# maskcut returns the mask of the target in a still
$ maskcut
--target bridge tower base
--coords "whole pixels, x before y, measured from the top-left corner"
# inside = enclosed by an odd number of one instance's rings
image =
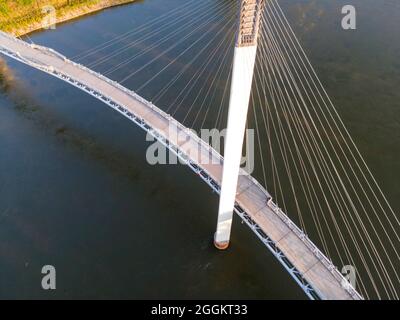
[[[219,207],[218,216],[217,229],[214,238],[214,244],[216,248],[223,250],[229,246],[234,207],[241,159],[249,103],[257,49],[257,40],[261,13],[264,4],[264,0],[240,0],[241,2],[236,44],[235,48],[233,64],[227,130],[224,154],[224,160]]]

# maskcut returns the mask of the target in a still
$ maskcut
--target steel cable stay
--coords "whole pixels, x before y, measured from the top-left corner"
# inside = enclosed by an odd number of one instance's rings
[[[289,82],[289,86],[292,92],[291,93],[295,93],[294,92],[292,87]],[[286,92],[286,95],[290,97],[290,93],[291,92]],[[289,79],[284,79],[287,80]],[[299,102],[298,100],[297,103]],[[304,115],[303,116],[304,118]],[[329,183],[329,180],[328,181]]]
[[[276,0],[271,0],[266,5],[260,36],[259,57],[255,72],[255,80],[252,99],[257,135],[261,133],[255,100],[266,107],[261,109],[264,131],[269,133],[267,138],[271,168],[273,190],[277,191],[278,164],[284,164],[285,177],[288,181],[299,221],[303,229],[307,228],[297,197],[297,192],[303,196],[318,236],[325,251],[329,254],[327,238],[338,239],[342,249],[334,241],[335,253],[342,264],[346,260],[357,266],[359,260],[378,298],[389,297],[398,298],[395,282],[400,283],[392,253],[398,258],[398,244],[397,219],[382,193],[383,205],[378,199],[375,190],[380,189],[361,156],[351,140],[350,145],[344,137],[348,134],[341,120],[301,46]],[[276,161],[271,137],[275,138],[281,159]],[[368,297],[367,286],[363,279],[359,280],[364,296]],[[263,179],[267,187],[266,166],[261,159]],[[385,203],[395,220],[395,223],[383,208]],[[260,155],[265,153],[257,136]],[[348,236],[352,240],[351,247],[346,243]],[[372,192],[378,203],[373,203],[371,199]],[[355,249],[357,260],[352,258]],[[332,225],[337,235],[332,235]],[[383,245],[386,240],[391,247]],[[328,230],[329,235],[325,235],[324,229]],[[340,254],[345,253],[345,260]],[[324,208],[328,209],[326,217]],[[367,169],[362,169],[363,163]],[[270,110],[275,110],[273,115]],[[368,173],[372,178],[367,178]],[[393,274],[396,280],[392,279]]]
[[[104,56],[90,66],[92,67],[104,64],[114,58],[134,48],[139,45],[146,47],[132,56],[121,60],[110,68],[104,71],[104,74],[109,75],[128,65],[141,57],[146,57],[146,53],[151,53],[154,49],[164,44],[168,44],[181,33],[187,30],[192,30],[200,22],[208,16],[214,16],[214,14],[206,9],[198,12],[192,11],[184,14],[174,20],[172,20],[165,24],[161,25],[156,29],[151,31],[149,34],[145,34],[122,47]],[[172,31],[153,42],[146,44],[147,41],[164,32],[172,28]],[[222,9],[222,5],[215,10],[218,12]]]
[[[365,234],[367,237],[372,248],[373,249],[377,255],[377,251],[375,248],[374,244],[369,237],[369,235],[370,234],[366,233]],[[377,256],[378,262],[382,268],[383,268],[383,265],[381,260],[378,254]],[[365,231],[365,229],[364,225],[361,219],[357,216],[358,221],[361,223],[362,227]],[[351,181],[350,179],[350,184],[354,191],[357,192],[355,196],[358,198],[358,192],[354,190],[353,186],[351,185]],[[384,269],[383,270],[384,276],[385,274],[387,279],[388,279],[386,269]],[[363,208],[362,203],[361,201],[360,204],[364,210],[365,212],[365,208]],[[373,224],[372,227],[374,229]],[[379,239],[378,239],[379,241],[381,240]],[[375,233],[375,230],[373,230],[374,231]],[[384,248],[383,250],[385,250]],[[351,199],[350,200],[351,202]],[[353,206],[354,208],[354,205]],[[356,213],[357,215],[357,212]],[[367,217],[368,219],[368,216]]]
[[[378,236],[378,241],[381,246],[381,250],[383,250],[397,278],[395,267],[394,269],[394,267],[386,251],[385,247],[382,243],[380,238]],[[362,202],[360,200],[360,204],[366,215],[368,221],[373,230],[373,233],[377,234],[374,226],[370,220],[369,217],[366,212]],[[383,264],[377,250],[375,250],[375,251],[378,261],[383,267]],[[358,199],[358,196],[359,192],[355,190],[351,183],[351,179],[349,179],[350,184],[355,192],[356,192],[356,196]],[[388,238],[388,239],[394,249],[393,242],[390,238],[386,232],[384,232]],[[389,277],[387,272],[385,268],[383,271],[386,275],[386,276],[389,281]],[[369,200],[368,197],[364,191],[364,195],[367,197],[367,201]],[[356,179],[358,178],[356,174],[354,172],[354,175]],[[372,208],[374,213],[376,214],[376,212],[374,208]],[[382,226],[380,219],[379,222]],[[371,246],[374,246],[373,242]],[[339,143],[338,143],[340,148],[341,147]],[[367,237],[369,234],[368,232]],[[348,164],[351,165],[351,163]],[[346,170],[345,173],[346,175]],[[361,223],[362,225],[362,220]]]
[[[362,174],[364,179],[368,182],[367,174],[373,183],[378,191],[372,193],[381,209],[386,214],[384,209],[377,196],[379,193],[387,206],[387,208],[392,215],[394,220],[394,223],[400,226],[400,222],[387,200],[372,174],[359,151],[336,109],[320,80],[317,74],[295,34],[282,10],[276,0],[273,0],[272,4],[278,9],[287,29],[290,33],[292,37],[292,41],[296,43],[300,53],[303,58],[304,63],[308,66],[307,71],[311,76],[313,84],[319,88],[321,93],[321,98],[328,112],[328,114],[332,119],[336,118],[337,122],[334,123],[347,149],[351,151],[351,145],[356,153],[350,152],[350,154],[353,158],[353,160]],[[393,231],[399,240],[399,233],[395,230]],[[366,173],[361,169],[362,164],[367,172]],[[359,161],[356,158],[357,155],[359,157]]]
[[[166,54],[170,52],[179,45],[181,44],[191,36],[197,31],[198,31],[203,27],[212,22],[216,17],[214,16],[210,18],[203,22],[188,34],[163,51],[158,54],[148,62],[146,63],[138,69],[126,76],[121,80],[118,82],[122,83],[126,81],[135,75],[139,72],[147,67],[152,63],[161,57],[165,56]]]
[[[324,201],[326,204],[334,223],[336,230],[339,230],[339,238],[341,242],[345,244],[345,240],[344,240],[342,235],[341,235],[339,227],[330,204],[327,198],[325,197],[324,196]],[[281,108],[286,105],[287,108],[291,103],[293,106],[293,102],[286,102],[288,94],[287,92],[283,92],[279,87],[280,85],[281,84],[277,82],[278,91],[280,92],[280,97],[281,101],[286,101],[280,106],[279,107]],[[316,182],[319,187],[319,189],[323,192],[322,182],[319,179],[317,174],[316,173],[315,164],[308,158],[310,162],[314,175],[316,178]],[[329,227],[329,223],[327,222],[326,222],[331,238],[334,239],[334,238]],[[335,241],[334,244],[341,260],[342,262],[341,254],[340,256],[340,251],[337,247]],[[298,116],[297,114],[297,119],[293,121],[292,119],[292,123],[302,122],[298,120]],[[271,65],[272,69],[274,67],[273,66],[278,64],[276,62],[272,62]],[[327,221],[324,215],[323,216],[325,221]],[[322,214],[325,211],[321,210]],[[273,118],[272,114],[270,118]],[[292,133],[293,135],[293,131],[289,131]],[[278,114],[278,111],[275,112]],[[277,132],[276,128],[275,131]],[[291,114],[291,112],[288,113]],[[290,123],[289,120],[288,123]]]
[[[197,23],[202,22],[206,17],[215,16],[213,13],[207,10],[201,10],[195,11],[186,12],[182,15],[172,20],[153,29],[148,33],[142,34],[134,40],[121,47],[117,47],[114,51],[102,56],[98,59],[91,62],[90,65],[91,68],[103,65],[115,58],[124,53],[128,53],[133,49],[139,45],[145,47],[144,49],[125,59],[119,59],[118,63],[103,72],[105,75],[109,75],[128,65],[141,57],[146,57],[146,54],[151,53],[156,48],[164,44],[169,44],[171,40],[188,30],[193,30],[193,27],[197,26]],[[166,32],[168,31],[165,35],[155,41],[148,41],[151,39]],[[225,6],[221,5],[215,10],[218,12]]]
[[[132,30],[130,30],[113,38],[95,46],[76,55],[70,58],[75,61],[80,61],[85,58],[98,52],[114,45],[117,43],[125,40],[131,36],[138,33],[143,34],[144,31],[148,29],[152,29],[157,23],[164,22],[164,20],[170,20],[172,16],[177,15],[179,16],[182,12],[185,12],[189,7],[192,11],[197,9],[196,7],[192,8],[194,2],[199,4],[199,2],[195,0],[189,0],[183,5],[175,8],[155,18],[150,21],[143,24]]]

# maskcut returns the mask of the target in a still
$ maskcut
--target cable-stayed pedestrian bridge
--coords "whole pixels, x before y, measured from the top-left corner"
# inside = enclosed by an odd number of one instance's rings
[[[0,52],[11,58],[56,77],[78,88],[103,102],[135,123],[149,133],[175,153],[180,159],[212,188],[219,193],[221,182],[223,163],[223,159],[220,154],[191,131],[169,115],[164,112],[132,91],[109,79],[81,65],[69,60],[61,54],[49,48],[27,43],[0,31]],[[235,211],[281,263],[309,297],[315,299],[361,299],[361,297],[349,284],[338,270],[332,263],[306,236],[287,216],[283,211],[274,204],[269,193],[252,177],[242,172],[239,178],[236,199]]]
[[[69,58],[49,48],[20,40],[0,31],[0,53],[60,79],[100,100],[142,128],[165,146],[220,195],[217,226],[213,242],[218,249],[225,249],[229,246],[233,212],[237,213],[247,225],[278,260],[311,299],[328,299],[399,298],[400,276],[400,220],[389,203],[341,118],[277,0],[243,0],[231,1],[209,0],[187,0],[133,29],[121,34],[111,35],[111,39]],[[223,128],[224,108],[228,109],[224,156],[190,130],[200,122],[200,128]],[[253,159],[255,164],[254,177],[239,169],[246,125],[255,131]],[[345,279],[337,267],[348,274]]]

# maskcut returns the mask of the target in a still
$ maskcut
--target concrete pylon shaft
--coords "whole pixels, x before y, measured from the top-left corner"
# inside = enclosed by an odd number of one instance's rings
[[[233,70],[232,75],[229,108],[227,130],[225,144],[223,172],[218,216],[217,229],[214,238],[214,244],[219,249],[226,249],[229,245],[232,222],[241,158],[249,103],[257,48],[257,41],[261,14],[265,0],[240,0],[240,9],[236,42],[234,54]]]

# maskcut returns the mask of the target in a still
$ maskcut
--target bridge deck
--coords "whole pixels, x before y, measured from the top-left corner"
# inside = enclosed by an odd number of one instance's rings
[[[134,121],[178,153],[181,158],[205,180],[218,191],[221,181],[223,160],[219,153],[206,144],[181,124],[133,92],[92,71],[70,61],[50,49],[30,45],[0,31],[0,52],[24,63],[53,75],[78,87],[106,103]],[[267,203],[269,196],[268,192],[262,188],[260,184],[250,176],[242,175],[239,179],[237,195],[237,212],[252,228],[263,241],[269,244],[270,249],[279,260],[285,262],[285,268],[292,274],[299,275],[304,287],[311,287],[318,297],[324,299],[357,299],[361,298],[353,288],[347,288],[342,285],[343,277],[339,272],[329,261],[277,206],[271,202]]]

